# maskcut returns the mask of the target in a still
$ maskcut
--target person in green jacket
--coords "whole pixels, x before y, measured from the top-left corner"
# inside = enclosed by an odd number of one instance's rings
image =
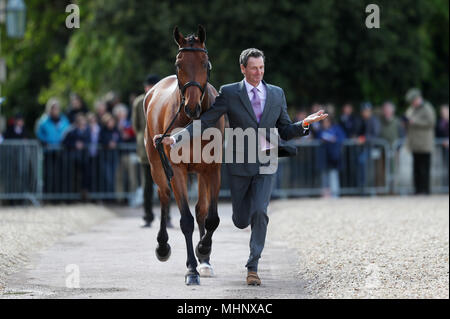
[[[429,102],[423,99],[421,91],[416,88],[411,88],[406,94],[405,98],[409,106],[405,114],[407,125],[407,144],[413,155],[414,180],[415,194],[430,194],[430,180],[431,154],[434,148],[434,137],[436,118],[435,110]]]
[[[160,79],[157,75],[149,75],[144,82],[144,87],[145,93],[137,97],[136,98],[133,103],[132,114],[132,125],[136,134],[137,152],[140,161],[144,179],[144,190],[143,194],[144,200],[144,223],[143,227],[150,227],[154,219],[153,209],[153,180],[151,174],[149,161],[148,160],[144,142],[144,134],[146,126],[146,116],[143,107],[143,102],[145,95]],[[167,222],[167,227],[171,227],[170,216]]]
[[[404,134],[403,126],[401,121],[395,114],[396,107],[391,101],[385,101],[382,106],[382,113],[380,117],[381,130],[380,134],[380,138],[385,139],[391,146],[398,139],[402,138]]]

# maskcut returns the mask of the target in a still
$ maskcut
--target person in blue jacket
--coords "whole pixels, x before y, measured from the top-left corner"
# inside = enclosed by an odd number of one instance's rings
[[[69,177],[70,189],[71,192],[81,193],[81,199],[83,200],[87,198],[87,192],[89,187],[88,150],[90,142],[90,133],[87,124],[87,119],[83,113],[79,113],[75,115],[73,127],[68,131],[63,140],[63,143],[65,147],[65,152],[67,152],[69,163],[69,173],[71,176]]]
[[[44,193],[60,193],[67,190],[68,180],[66,173],[63,169],[67,164],[67,159],[59,148],[66,133],[70,128],[70,124],[66,116],[62,114],[60,101],[56,98],[51,98],[47,103],[45,112],[36,123],[36,135],[40,141],[44,146]]]
[[[323,174],[323,195],[326,196],[338,197],[340,185],[339,176],[339,170],[341,165],[342,143],[346,137],[345,132],[339,124],[333,122],[332,118],[329,117],[323,120],[321,128],[317,137],[322,141],[322,150],[323,158],[322,163],[324,167]]]
[[[61,105],[59,100],[55,98],[51,98],[46,105],[46,111],[44,115],[40,118],[37,124],[37,129],[36,134],[39,140],[45,145],[49,145],[53,146],[60,145],[64,137],[66,132],[70,127],[70,123],[66,116],[61,112]]]
[[[115,119],[110,113],[106,113],[102,118],[103,125],[100,131],[99,139],[99,143],[103,149],[102,166],[102,173],[104,184],[99,186],[112,198],[109,199],[114,199],[116,171],[119,157],[118,145],[121,141],[120,133],[117,127],[117,124]]]

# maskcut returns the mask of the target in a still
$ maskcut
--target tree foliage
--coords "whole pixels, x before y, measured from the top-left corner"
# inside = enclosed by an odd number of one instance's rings
[[[266,55],[266,80],[284,88],[290,106],[306,106],[315,101],[341,103],[349,100],[357,103],[365,99],[379,104],[385,99],[390,99],[402,106],[404,93],[411,85],[422,88],[426,97],[436,104],[449,101],[448,33],[449,27],[449,0],[377,0],[381,10],[381,29],[368,29],[365,25],[366,7],[371,1],[351,0],[313,0],[295,1],[289,0],[267,1],[257,4],[237,0],[191,1],[92,0],[78,2],[81,12],[81,29],[69,30],[65,28],[65,7],[68,1],[52,0],[28,0],[28,23],[26,37],[20,41],[9,39],[3,41],[8,61],[9,77],[6,87],[8,112],[18,107],[35,117],[43,109],[43,105],[48,98],[55,95],[64,98],[72,91],[80,93],[90,103],[109,90],[117,90],[124,98],[131,92],[140,91],[142,80],[149,71],[164,76],[173,74],[173,65],[176,53],[176,46],[172,38],[173,26],[178,25],[184,34],[195,32],[199,23],[207,29],[207,45],[213,66],[211,82],[216,86],[242,79],[238,64],[239,53],[248,46],[262,49]]]

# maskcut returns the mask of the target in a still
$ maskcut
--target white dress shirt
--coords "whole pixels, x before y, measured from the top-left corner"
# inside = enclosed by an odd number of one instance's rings
[[[258,95],[260,99],[261,103],[261,111],[265,110],[264,109],[265,104],[267,96],[267,92],[266,87],[263,83],[262,80],[256,87],[258,91]],[[245,78],[244,77],[244,82],[247,92],[250,102],[252,101],[254,94],[253,90],[254,86],[247,82]]]
[[[263,112],[267,96],[267,92],[266,87],[263,83],[262,80],[256,87],[258,96],[259,96],[261,103],[261,111]],[[260,135],[259,138],[259,146],[262,151],[265,151],[274,148],[274,147],[270,142],[266,140],[265,136]],[[246,81],[244,77],[244,82],[250,102],[251,102],[254,96],[254,92],[252,91],[255,87]]]

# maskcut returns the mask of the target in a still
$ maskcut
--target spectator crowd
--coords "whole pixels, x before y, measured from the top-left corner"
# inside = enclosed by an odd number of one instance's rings
[[[405,94],[405,100],[408,106],[406,112],[402,115],[397,115],[396,105],[390,101],[386,101],[379,106],[374,106],[368,101],[361,103],[357,109],[352,103],[345,103],[338,115],[333,104],[324,105],[325,111],[330,115],[326,120],[312,124],[310,135],[300,139],[305,140],[319,140],[322,146],[319,167],[322,174],[323,196],[339,197],[340,179],[344,165],[346,169],[347,186],[358,187],[364,187],[368,178],[373,178],[375,185],[380,184],[376,181],[383,178],[384,166],[376,169],[379,173],[371,177],[367,176],[367,165],[369,158],[374,159],[385,155],[375,147],[376,140],[393,147],[395,142],[404,139],[413,156],[413,179],[415,194],[425,195],[430,193],[431,154],[435,146],[435,137],[444,139],[443,163],[448,166],[449,112],[449,105],[440,105],[438,117],[433,106],[423,98],[420,90],[412,88]],[[318,111],[322,106],[318,104],[313,104],[310,109],[300,109],[296,111],[295,121],[301,121],[309,114]],[[342,145],[344,141],[353,141],[358,147],[354,148],[354,156],[343,156]],[[385,161],[378,161],[382,166]]]
[[[79,94],[71,93],[67,108],[63,107],[60,100],[56,98],[49,99],[45,107],[45,111],[35,123],[35,136],[45,146],[44,157],[44,192],[50,193],[65,192],[69,193],[80,192],[85,199],[90,192],[119,193],[132,189],[137,185],[140,178],[136,172],[132,172],[134,160],[131,152],[121,152],[120,146],[138,142],[137,160],[143,165],[143,169],[149,171],[148,164],[143,146],[143,132],[135,132],[136,125],[145,126],[141,115],[137,116],[138,108],[133,107],[133,102],[142,101],[143,95],[130,97],[129,106],[121,101],[118,93],[110,92],[97,101],[91,109]],[[399,115],[395,103],[387,101],[379,106],[374,106],[368,101],[356,106],[351,103],[344,103],[338,112],[333,104],[322,105],[314,104],[308,109],[297,109],[293,121],[301,121],[309,114],[324,108],[329,115],[325,121],[311,124],[311,134],[296,141],[300,143],[305,139],[321,141],[321,153],[319,167],[322,173],[323,196],[339,196],[341,170],[344,165],[352,168],[353,186],[364,185],[368,177],[364,168],[369,158],[375,156],[370,146],[374,141],[383,140],[392,146],[394,142],[405,137],[413,156],[415,193],[427,195],[430,191],[430,158],[436,137],[447,139],[444,145],[447,149],[445,160],[448,164],[449,110],[448,105],[440,106],[437,117],[433,106],[423,98],[419,89],[410,89],[404,97],[408,106],[406,113]],[[26,128],[23,114],[18,114],[7,121],[6,129],[0,135],[0,141],[11,139],[29,139],[33,136]],[[357,156],[343,158],[342,144],[350,140],[360,146]],[[61,148],[68,150],[64,155],[60,152]],[[146,181],[151,181],[151,176],[145,176]]]

